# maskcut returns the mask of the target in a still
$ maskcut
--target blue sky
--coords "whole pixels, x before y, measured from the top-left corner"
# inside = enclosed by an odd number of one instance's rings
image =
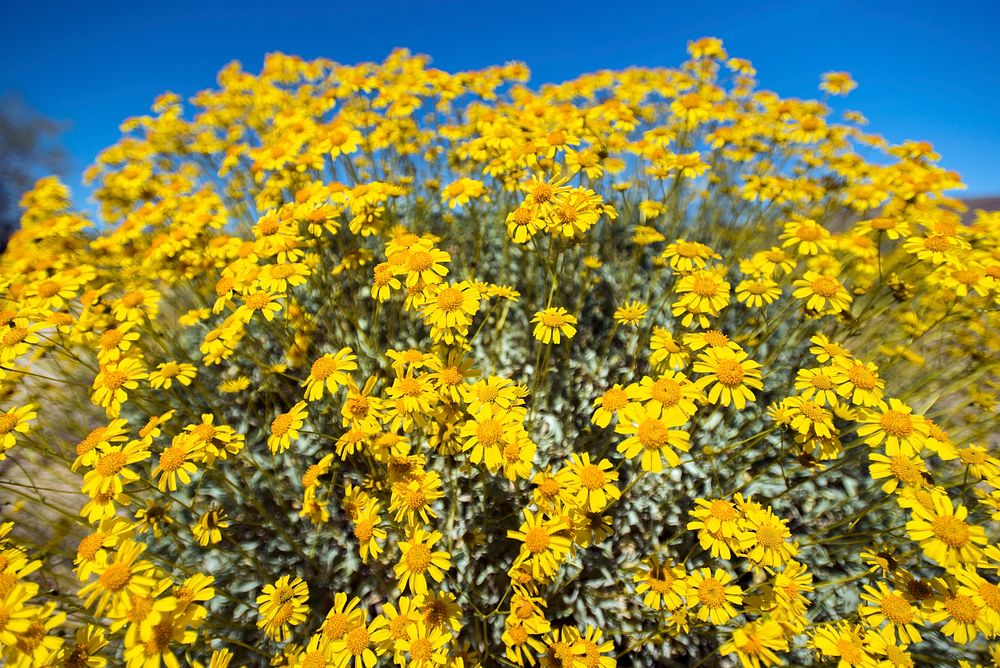
[[[814,97],[821,72],[849,70],[860,84],[842,106],[863,111],[871,121],[870,129],[892,140],[927,139],[943,154],[942,165],[961,172],[973,196],[1000,192],[1000,1],[909,2],[780,0],[764,2],[547,2],[543,1],[387,2],[266,3],[250,1],[82,2],[4,0],[0,15],[8,53],[0,60],[0,90],[21,90],[28,103],[49,116],[72,123],[64,139],[73,160],[68,182],[79,189],[79,175],[99,150],[118,139],[118,124],[128,116],[146,113],[154,97],[167,89],[185,95],[213,86],[217,70],[234,58],[256,73],[266,52],[279,50],[309,58],[323,56],[345,63],[380,60],[396,45],[430,55],[435,66],[452,71],[522,59],[532,69],[532,84],[562,80],[590,70],[638,65],[673,66],[684,60],[687,40],[708,35],[723,38],[731,55],[749,58],[758,69],[761,86],[785,96]]]

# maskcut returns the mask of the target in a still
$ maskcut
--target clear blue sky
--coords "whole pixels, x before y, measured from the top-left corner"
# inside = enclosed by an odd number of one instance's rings
[[[566,3],[535,0],[376,2],[268,3],[249,1],[155,2],[2,0],[0,19],[7,54],[0,60],[0,90],[21,90],[28,103],[48,115],[72,123],[64,138],[73,160],[69,183],[79,189],[79,174],[100,149],[116,141],[121,119],[146,112],[155,96],[168,89],[186,96],[213,85],[215,74],[228,60],[239,59],[249,71],[258,72],[264,53],[279,50],[309,58],[323,56],[345,63],[380,60],[396,45],[430,55],[435,66],[452,71],[523,59],[531,68],[533,84],[566,79],[588,71],[634,65],[675,66],[684,59],[687,40],[703,36],[722,37],[731,55],[749,58],[758,69],[761,86],[786,96],[813,97],[822,71],[849,70],[860,84],[842,106],[863,111],[871,121],[870,129],[892,140],[927,139],[941,152],[943,166],[961,172],[972,195],[1000,194],[1000,0],[893,1],[775,0],[760,2],[579,1]]]

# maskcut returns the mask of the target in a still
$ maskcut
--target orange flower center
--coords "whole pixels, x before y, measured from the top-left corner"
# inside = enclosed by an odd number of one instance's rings
[[[741,364],[735,360],[723,359],[718,364],[715,375],[717,376],[719,382],[723,385],[731,387],[740,385],[744,378],[745,372]]]
[[[972,598],[964,595],[955,595],[945,599],[944,606],[950,616],[956,621],[963,624],[974,624],[977,620],[979,616],[979,610]]]
[[[99,583],[104,590],[115,592],[119,591],[127,585],[132,575],[131,569],[128,564],[120,563],[111,563],[99,577]]]
[[[532,554],[537,554],[544,551],[548,548],[550,541],[550,537],[548,531],[543,527],[534,527],[526,530],[525,541],[525,545]]]
[[[637,433],[638,440],[645,448],[653,450],[661,448],[667,443],[669,435],[669,430],[663,423],[655,419],[646,419],[638,426]]]
[[[893,436],[901,438],[909,436],[913,433],[913,428],[911,416],[903,412],[892,410],[884,412],[880,419],[880,425],[885,432]]]
[[[605,484],[606,477],[604,471],[596,465],[590,464],[582,467],[579,472],[580,483],[585,488],[589,490],[601,489]]]
[[[913,610],[910,604],[901,596],[891,593],[884,596],[879,604],[882,612],[888,620],[895,624],[905,625],[913,622]]]
[[[95,467],[96,472],[102,477],[107,478],[115,476],[123,469],[126,463],[126,457],[125,453],[119,451],[105,454],[98,462]]]
[[[697,596],[701,604],[711,608],[720,607],[726,602],[724,587],[722,583],[713,576],[702,581],[697,588]]]
[[[425,572],[431,560],[431,553],[428,546],[420,543],[412,544],[405,557],[405,562],[409,571],[416,573],[421,573]]]
[[[826,276],[822,276],[813,280],[810,285],[810,289],[817,295],[828,299],[837,295],[840,285],[836,279]]]

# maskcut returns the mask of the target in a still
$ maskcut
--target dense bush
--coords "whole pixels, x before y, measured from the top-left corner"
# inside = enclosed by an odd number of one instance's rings
[[[463,666],[763,665],[838,662],[842,666],[940,665],[1000,659],[986,642],[1000,633],[999,463],[995,452],[1000,280],[1000,215],[982,213],[963,224],[963,204],[944,193],[962,186],[926,142],[886,143],[854,111],[834,120],[829,100],[855,87],[844,72],[824,75],[822,101],[789,99],[756,88],[754,68],[708,37],[692,43],[681,68],[606,71],[531,90],[522,64],[450,75],[401,50],[382,63],[350,66],[272,54],[258,76],[231,65],[185,108],[176,94],[159,97],[150,116],[130,119],[91,170],[100,222],[72,209],[65,186],[46,178],[24,197],[22,226],[2,258],[0,466],[7,522],[0,531],[0,643],[8,666],[346,665]]]

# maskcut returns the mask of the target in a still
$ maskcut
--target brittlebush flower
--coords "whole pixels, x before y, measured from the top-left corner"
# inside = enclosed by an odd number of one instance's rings
[[[553,307],[537,312],[531,320],[535,325],[533,333],[535,338],[545,344],[554,343],[558,345],[563,337],[570,339],[576,334],[577,319],[571,315],[562,307]]]
[[[689,434],[682,430],[671,428],[682,424],[675,421],[671,422],[654,416],[642,405],[630,404],[623,412],[615,428],[615,432],[629,436],[617,446],[617,450],[630,458],[640,456],[640,465],[643,471],[658,473],[663,470],[663,459],[667,461],[669,465],[675,467],[680,465],[680,459],[676,451],[687,452],[689,448]]]
[[[333,354],[326,354],[317,359],[312,365],[309,376],[303,383],[305,387],[305,397],[308,402],[316,401],[323,397],[324,389],[332,394],[340,387],[347,385],[350,379],[349,372],[357,369],[356,357],[351,348],[345,347]]]
[[[447,551],[432,551],[432,546],[442,538],[442,533],[435,531],[429,533],[421,529],[416,529],[408,539],[399,543],[401,557],[395,568],[399,589],[418,595],[425,595],[427,591],[427,576],[440,583],[445,573],[451,566],[451,557]]]
[[[695,385],[702,391],[708,390],[707,395],[708,401],[726,406],[732,404],[739,410],[744,409],[748,403],[756,399],[752,389],[763,390],[762,376],[759,363],[748,359],[745,352],[714,348],[700,354],[694,364],[693,369],[696,373],[708,374],[695,381]]]
[[[265,585],[256,600],[258,607],[257,627],[263,629],[270,639],[280,642],[288,637],[291,627],[296,626],[305,620],[309,609],[307,602],[309,595],[308,585],[299,577],[282,576],[273,584]]]
[[[777,652],[787,652],[789,648],[788,641],[785,637],[782,627],[776,620],[755,620],[733,630],[729,640],[721,646],[720,653],[724,656],[732,654],[736,654],[744,668],[756,668],[780,665],[784,662]]]
[[[737,607],[743,603],[742,589],[738,586],[729,584],[733,578],[722,569],[712,570],[708,568],[700,568],[688,574],[686,582],[686,592],[687,606],[692,609],[696,609],[698,619],[718,625],[724,624],[738,614]]]
[[[954,506],[950,498],[944,492],[932,492],[932,507],[928,508],[920,504],[915,505],[912,510],[912,518],[906,525],[907,530],[912,539],[918,543],[926,556],[946,568],[958,567],[977,563],[987,542],[984,529],[967,521],[968,509],[963,505]]]
[[[665,609],[674,610],[684,605],[684,597],[687,592],[685,570],[680,566],[675,565],[671,562],[661,563],[657,557],[651,557],[644,560],[639,572],[633,576],[633,580],[636,584],[636,594],[643,596],[643,604],[655,610]]]

